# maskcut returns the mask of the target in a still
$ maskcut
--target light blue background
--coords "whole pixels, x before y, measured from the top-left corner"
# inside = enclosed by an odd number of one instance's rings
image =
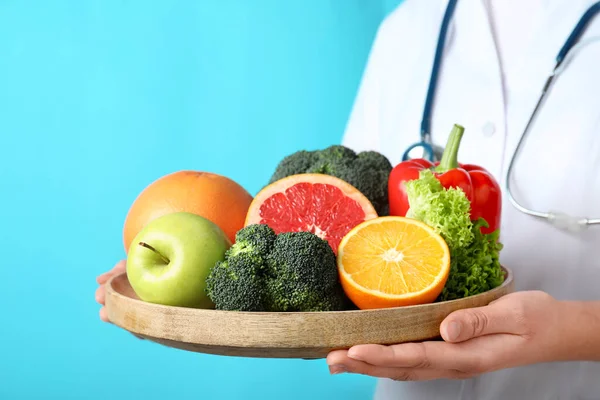
[[[180,169],[209,170],[232,177],[254,194],[266,181],[281,157],[300,148],[320,148],[340,141],[377,25],[399,0],[200,0],[196,1],[100,0],[44,1],[0,0],[0,294],[0,399],[284,399],[368,399],[373,391],[374,379],[354,376],[329,376],[324,361],[294,361],[223,358],[183,352],[141,341],[113,326],[100,322],[94,297],[95,277],[124,256],[120,234],[125,215],[135,196],[154,179]]]

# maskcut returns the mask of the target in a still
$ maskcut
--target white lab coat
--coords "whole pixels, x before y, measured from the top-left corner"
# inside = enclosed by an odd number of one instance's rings
[[[432,121],[433,141],[443,146],[454,122],[466,128],[459,156],[462,162],[479,164],[489,169],[504,187],[507,166],[558,51],[582,14],[594,1],[588,0],[520,0],[522,4],[541,1],[537,12],[529,16],[531,30],[516,22],[513,28],[523,30],[516,37],[521,39],[503,46],[520,45],[509,69],[505,71],[499,61],[497,44],[492,33],[487,2],[483,0],[460,0],[457,6],[446,45]],[[557,81],[517,161],[513,177],[515,195],[525,205],[544,211],[550,209],[600,219],[600,40],[581,51]],[[342,143],[357,150],[371,149],[383,152],[394,164],[399,162],[405,148],[419,139],[420,123],[440,25],[447,0],[405,0],[382,24],[376,36]],[[600,225],[579,234],[566,233],[516,211],[505,196],[503,203],[502,234],[502,262],[515,271],[517,290],[541,289],[560,299],[600,300]],[[397,382],[381,379],[375,394],[376,399],[429,400],[440,399],[483,400],[518,399],[544,400],[600,399],[600,363],[556,363],[500,371],[464,381]],[[583,39],[600,36],[599,16],[591,24]]]

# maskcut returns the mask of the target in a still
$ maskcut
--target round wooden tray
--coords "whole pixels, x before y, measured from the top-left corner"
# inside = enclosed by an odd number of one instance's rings
[[[144,302],[138,299],[124,274],[113,277],[106,285],[106,304],[109,320],[116,325],[139,336],[166,346],[201,353],[232,356],[271,358],[302,358],[306,359],[323,358],[332,350],[350,347],[357,344],[391,344],[440,338],[439,327],[443,319],[454,310],[483,306],[514,290],[513,272],[505,267],[506,278],[502,285],[488,292],[458,300],[421,305],[385,309],[332,312],[298,312],[278,313],[222,311],[165,306]]]

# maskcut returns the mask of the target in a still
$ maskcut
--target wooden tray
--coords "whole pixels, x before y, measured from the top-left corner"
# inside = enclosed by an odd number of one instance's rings
[[[139,336],[166,346],[201,353],[232,356],[269,358],[302,358],[306,359],[323,358],[333,349],[348,348],[353,345],[366,343],[387,344],[427,340],[439,338],[439,326],[443,319],[455,310],[486,305],[492,301],[514,290],[513,272],[505,267],[506,279],[502,285],[488,292],[458,300],[423,305],[384,309],[334,312],[291,312],[285,313],[239,312],[173,307],[143,302],[137,298],[125,274],[113,277],[106,285],[106,304],[109,320],[116,325]]]

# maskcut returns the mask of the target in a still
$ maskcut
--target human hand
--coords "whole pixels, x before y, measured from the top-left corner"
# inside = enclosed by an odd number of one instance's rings
[[[111,270],[99,275],[96,279],[97,283],[100,285],[95,293],[95,297],[97,302],[102,305],[102,306],[99,312],[100,318],[103,322],[108,322],[108,318],[105,306],[105,285],[108,280],[114,276],[119,274],[125,272],[126,268],[126,260],[120,260]]]
[[[331,373],[349,372],[403,381],[413,380],[462,379],[501,369],[543,362],[557,361],[569,357],[563,334],[568,327],[560,317],[565,315],[564,305],[546,293],[535,291],[511,293],[483,307],[456,311],[448,316],[441,324],[440,331],[443,341],[434,341],[419,343],[410,343],[387,346],[368,344],[355,346],[347,350],[335,350],[328,355],[327,361]]]

